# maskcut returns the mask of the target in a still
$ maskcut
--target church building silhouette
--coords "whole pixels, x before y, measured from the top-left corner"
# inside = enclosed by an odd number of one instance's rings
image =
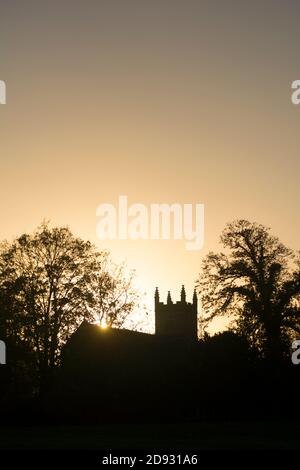
[[[56,383],[57,394],[54,404],[66,417],[81,416],[85,420],[87,415],[90,420],[109,417],[112,411],[117,418],[124,417],[138,419],[142,416],[168,416],[173,418],[176,414],[188,413],[185,409],[191,398],[198,355],[199,345],[197,338],[197,296],[194,291],[192,303],[187,303],[185,289],[182,285],[180,301],[173,303],[169,291],[166,304],[160,301],[158,288],[156,288],[154,297],[155,311],[155,334],[151,334],[112,327],[103,329],[97,325],[84,321],[70,338],[64,348],[61,371]],[[110,403],[110,408],[96,410],[99,402]],[[192,408],[188,412],[195,412]]]
[[[186,301],[186,294],[184,285],[182,285],[180,301],[173,303],[170,292],[168,290],[167,303],[165,304],[160,301],[158,287],[155,291],[155,335],[179,337],[197,341],[197,295],[195,289],[194,291],[192,304]]]

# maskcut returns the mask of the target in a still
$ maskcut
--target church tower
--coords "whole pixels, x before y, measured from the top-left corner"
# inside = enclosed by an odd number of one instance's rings
[[[155,291],[155,334],[161,336],[168,336],[185,338],[191,340],[197,340],[197,296],[196,291],[194,291],[193,302],[189,304],[186,300],[186,294],[184,286],[182,285],[180,301],[173,303],[170,292],[168,292],[166,305],[160,301],[158,287]]]

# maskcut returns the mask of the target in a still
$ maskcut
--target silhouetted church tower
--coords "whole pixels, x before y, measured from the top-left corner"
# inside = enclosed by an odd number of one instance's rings
[[[168,292],[167,303],[165,304],[159,300],[159,292],[157,287],[155,291],[155,335],[182,337],[193,340],[197,340],[197,295],[195,290],[192,303],[186,302],[186,294],[184,286],[182,286],[181,293],[181,300],[175,303],[172,302],[170,291]]]

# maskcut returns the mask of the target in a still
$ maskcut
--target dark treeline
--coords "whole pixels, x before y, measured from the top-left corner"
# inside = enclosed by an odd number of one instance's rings
[[[7,345],[7,365],[0,366],[2,419],[8,423],[107,422],[149,420],[178,420],[299,419],[296,403],[296,391],[300,384],[300,367],[291,362],[291,346],[299,331],[300,260],[263,226],[239,220],[226,227],[221,238],[225,251],[219,254],[211,253],[203,260],[197,287],[202,302],[201,328],[205,333],[197,342],[179,338],[166,338],[120,329],[137,304],[137,295],[123,269],[112,264],[107,253],[97,251],[92,245],[73,236],[67,228],[50,229],[45,223],[32,235],[24,235],[10,243],[2,243],[0,258],[0,337]],[[223,316],[231,320],[228,331],[210,336],[204,331],[216,316]],[[102,330],[91,322],[104,320],[111,328]]]

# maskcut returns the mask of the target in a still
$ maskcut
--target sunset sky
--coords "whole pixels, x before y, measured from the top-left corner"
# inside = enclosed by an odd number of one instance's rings
[[[241,217],[267,225],[290,248],[299,249],[300,106],[291,104],[291,82],[300,78],[299,46],[300,42],[300,4],[297,0],[233,1],[170,1],[59,0],[51,2],[11,0],[0,4],[0,79],[6,81],[8,104],[0,106],[0,201],[1,219],[0,238],[10,239],[26,231],[31,231],[44,219],[50,219],[53,225],[69,225],[73,233],[110,250],[115,261],[126,259],[129,267],[136,269],[138,283],[147,294],[151,305],[155,286],[159,286],[163,300],[170,288],[174,300],[178,300],[181,284],[185,284],[189,301],[199,271],[201,260],[209,250],[219,250],[219,235],[227,222]],[[205,207],[205,242],[202,251],[186,251],[184,241],[122,241],[100,242],[96,236],[96,207],[103,202],[117,204],[119,195],[127,195],[130,204],[137,202],[148,206],[153,203],[203,203]]]

